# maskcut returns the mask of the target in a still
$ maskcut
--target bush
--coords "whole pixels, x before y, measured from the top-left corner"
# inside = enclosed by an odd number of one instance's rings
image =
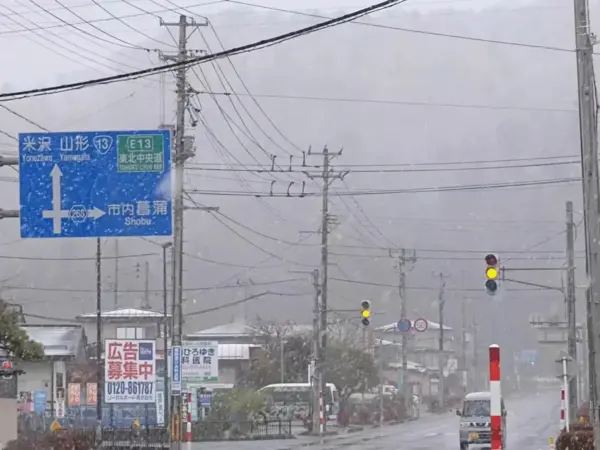
[[[594,436],[593,429],[589,424],[583,423],[577,423],[570,425],[569,432],[562,430],[556,442],[556,450],[594,450]]]
[[[21,436],[16,440],[11,441],[7,443],[5,450],[92,450],[94,447],[94,433],[82,431],[69,431],[65,430],[57,433],[49,433],[41,435],[25,435]]]

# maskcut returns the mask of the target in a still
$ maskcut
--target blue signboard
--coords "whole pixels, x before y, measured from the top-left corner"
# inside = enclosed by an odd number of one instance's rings
[[[22,238],[62,238],[148,236],[167,236],[172,234],[170,165],[171,132],[167,130],[133,131],[63,132],[51,133],[24,133],[19,135],[20,199],[20,226]]]
[[[182,387],[182,346],[174,346],[173,345],[171,354],[172,354],[171,394],[171,395],[176,396],[181,395]]]
[[[406,332],[410,331],[411,327],[411,321],[408,319],[402,319],[397,323],[397,327],[400,332]]]
[[[537,361],[537,351],[535,350],[521,350],[519,353],[519,359],[522,365],[523,364],[535,364]]]
[[[36,390],[34,391],[33,400],[34,405],[33,406],[34,412],[40,414],[44,414],[46,410],[47,396],[47,391]]]

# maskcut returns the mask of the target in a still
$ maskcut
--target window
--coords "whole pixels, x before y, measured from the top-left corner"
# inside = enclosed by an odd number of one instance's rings
[[[143,328],[138,328],[130,327],[132,328],[117,328],[117,339],[144,339],[144,332]]]
[[[463,405],[463,409],[462,413],[463,417],[490,417],[490,400],[466,400]]]

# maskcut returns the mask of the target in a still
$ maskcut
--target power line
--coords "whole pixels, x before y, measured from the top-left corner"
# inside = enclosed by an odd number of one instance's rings
[[[542,186],[576,183],[582,182],[579,177],[568,178],[506,182],[484,184],[462,185],[413,188],[396,189],[341,191],[335,191],[335,195],[342,196],[362,196],[385,195],[412,194],[425,193],[454,192],[462,192],[504,189],[508,188],[513,189]],[[262,194],[250,193],[242,191],[232,191],[228,190],[224,191],[195,189],[188,191],[188,193],[218,196],[277,198],[292,198],[317,197],[321,194],[318,192],[304,192],[296,194],[284,194],[266,193]]]
[[[95,257],[40,257],[18,256],[0,255],[0,259],[9,260],[46,261],[95,261],[98,259]],[[126,259],[151,257],[160,256],[156,253],[142,253],[138,254],[134,254],[114,256],[101,256],[101,259],[106,260]]]
[[[38,45],[39,45],[61,56],[66,59],[75,63],[92,69],[99,70],[92,65],[85,63],[89,60],[93,63],[112,70],[114,68],[93,58],[90,60],[90,54],[96,57],[120,66],[126,67],[135,70],[139,68],[111,58],[89,49],[58,35],[51,31],[47,31],[41,34],[38,34],[41,28],[36,22],[22,15],[17,13],[20,18],[30,23],[36,28],[32,30],[35,37],[42,39],[41,43],[29,36],[25,37]],[[60,48],[65,50],[67,54],[58,51],[45,44],[44,40]],[[8,17],[11,21],[20,26],[22,25],[14,17]],[[9,11],[14,12],[14,10],[7,6],[2,6]],[[97,43],[85,36],[86,39],[96,45]],[[72,58],[73,54],[80,57],[82,59]],[[48,35],[55,37],[58,41],[49,38]],[[74,47],[69,49],[65,44]],[[157,80],[149,79],[153,82],[157,82]],[[80,50],[81,52],[72,49],[74,48]],[[41,14],[36,11],[35,14]]]
[[[314,295],[314,293],[282,293],[276,292],[269,291],[254,295],[235,301],[229,302],[225,304],[201,310],[192,312],[185,312],[186,317],[188,316],[199,315],[208,313],[239,305],[258,298],[263,297],[267,295],[278,296],[301,296]]]
[[[471,257],[449,256],[439,256],[435,257],[431,256],[420,256],[418,260],[447,261],[475,261],[482,262],[482,257]],[[371,259],[388,259],[390,254],[381,254],[377,255],[330,252],[330,255],[344,257]],[[523,257],[525,256],[510,258],[511,261],[515,261],[519,260],[526,261],[530,261],[534,259],[538,262],[548,260],[564,261],[564,256],[542,256],[537,255],[530,257]],[[578,259],[585,259],[585,255],[575,257]]]
[[[575,50],[551,46],[531,44],[518,42],[489,39],[473,37],[461,35],[420,30],[380,24],[368,22],[355,21],[350,22],[353,24],[391,30],[441,37],[470,41],[503,45],[518,47],[547,50],[573,53]],[[330,17],[322,15],[294,10],[290,10],[235,0],[226,0],[227,3],[232,3],[252,7],[316,18],[323,19],[330,19]]]
[[[70,9],[58,0],[53,0],[57,3],[86,24],[99,31],[103,34],[109,36],[112,40],[105,39],[94,34],[90,33],[74,24],[67,21],[58,15],[47,9],[34,0],[28,0],[35,6],[67,26],[76,30],[83,34],[112,45],[117,45],[125,48],[139,50],[150,51],[150,49],[144,48],[130,44],[123,40],[108,33],[85,19]]]
[[[382,287],[398,289],[398,286],[390,284],[381,283],[364,281],[356,280],[352,280],[332,277],[330,280],[338,281],[348,283],[365,285],[370,286]],[[483,289],[479,288],[447,288],[444,290],[451,292],[483,292]],[[439,291],[439,288],[426,286],[406,286],[406,289],[418,290],[433,291]],[[547,291],[547,288],[517,288],[513,289],[506,289],[507,292],[516,291],[520,292],[529,291]]]
[[[349,168],[394,167],[406,167],[437,166],[462,165],[489,164],[494,164],[512,162],[526,162],[565,159],[577,159],[581,155],[574,154],[570,155],[561,155],[528,157],[506,158],[501,159],[469,160],[432,161],[420,162],[387,163],[359,163],[338,165],[338,167]],[[205,167],[212,168],[225,165],[221,163],[191,163],[192,167],[197,167],[201,168]],[[308,164],[298,165],[293,164],[291,168],[320,168],[320,165],[310,165]],[[243,166],[247,168],[256,167],[252,164],[244,164]],[[230,166],[236,166],[234,163]]]
[[[394,100],[346,97],[326,96],[302,95],[270,94],[255,94],[252,95],[257,98],[310,101],[367,104],[428,107],[455,108],[490,110],[501,110],[510,111],[533,112],[577,113],[577,109],[534,107],[524,106],[496,105],[457,103],[432,102],[401,100]],[[233,95],[229,92],[211,93],[217,95]],[[234,95],[243,96],[246,94],[237,92]]]
[[[17,34],[25,32],[29,32],[39,30],[47,30],[70,27],[72,25],[84,25],[94,23],[108,22],[118,20],[129,19],[143,17],[149,14],[154,15],[159,13],[176,12],[181,8],[161,8],[160,10],[154,11],[149,11],[145,13],[139,13],[117,16],[118,19],[112,17],[106,18],[93,19],[80,22],[73,22],[66,24],[61,22],[60,24],[53,24],[34,29],[25,27],[21,29],[17,30],[0,31],[0,35],[5,34]],[[194,8],[222,3],[225,1],[223,0],[216,0],[195,4],[188,7],[189,8]],[[9,14],[8,12],[1,15],[8,18],[15,15],[21,17],[28,13],[34,14],[34,12],[29,9],[27,11],[21,12],[11,11]],[[103,3],[122,3],[123,0],[104,0]],[[48,11],[61,11],[65,9],[61,7],[59,8],[47,8]],[[87,4],[83,6],[89,7],[91,5]],[[75,5],[70,7],[73,8],[77,6]]]
[[[188,292],[207,291],[225,289],[238,289],[247,286],[262,286],[295,282],[306,281],[304,278],[292,278],[294,279],[276,280],[245,285],[244,284],[228,285],[219,285],[203,287],[184,288],[183,290]],[[37,291],[60,292],[87,293],[97,293],[96,289],[57,288],[46,287],[24,286],[3,285],[1,289],[12,290],[28,290]],[[155,292],[163,292],[163,288],[159,289],[139,289],[119,290],[120,293],[132,293]],[[103,290],[103,292],[109,292],[114,293],[114,290],[110,289],[111,290]]]
[[[155,42],[168,47],[177,47],[169,43],[165,43],[141,31],[137,28],[132,26],[123,20],[119,17],[115,15],[108,9],[101,4],[96,0],[92,0],[92,2],[110,16],[124,25],[128,28],[148,39]],[[155,15],[151,13],[135,6],[130,2],[125,2],[130,6],[134,7],[139,10],[146,14]],[[67,10],[81,19],[85,20],[73,12],[69,7]],[[92,26],[96,27],[88,21],[85,22]]]
[[[123,74],[77,82],[0,94],[0,98],[5,100],[43,95],[74,90],[97,85],[102,85],[149,76],[174,69],[183,66],[189,66],[230,56],[254,51],[275,45],[312,33],[348,22],[376,11],[380,11],[403,3],[408,0],[387,0],[353,12],[307,27],[237,47],[224,51],[188,59],[181,62],[177,62],[156,67],[152,67]]]
[[[469,171],[494,170],[546,167],[580,164],[580,160],[574,159],[573,160],[542,162],[535,162],[520,164],[498,165],[490,165],[467,167],[456,167],[456,164],[446,163],[399,164],[393,165],[377,164],[372,164],[363,166],[356,164],[353,166],[347,166],[341,165],[337,170],[338,172],[357,173],[399,173],[422,172],[446,172]],[[299,165],[292,165],[284,170],[276,170],[261,168],[252,169],[248,167],[240,171],[255,171],[261,173],[285,174],[294,173],[299,173],[310,174],[309,169],[317,168],[319,166]],[[190,169],[200,171],[222,171],[229,172],[234,170],[228,169],[223,169],[211,167],[191,166]],[[436,166],[437,164],[444,167],[422,167],[424,166]],[[421,166],[418,169],[410,166]],[[466,161],[463,165],[469,165]]]

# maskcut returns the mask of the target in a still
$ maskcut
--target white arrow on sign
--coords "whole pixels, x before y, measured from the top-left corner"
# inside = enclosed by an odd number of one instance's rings
[[[53,234],[62,234],[62,219],[70,218],[75,222],[79,222],[85,219],[89,218],[96,220],[105,215],[105,212],[98,208],[93,208],[89,210],[85,210],[85,216],[81,218],[82,220],[75,220],[72,216],[72,211],[62,209],[61,198],[61,182],[62,172],[56,163],[50,173],[52,180],[52,210],[46,210],[42,211],[42,217],[46,219],[53,219]]]
[[[105,215],[105,212],[102,210],[98,208],[94,207],[93,209],[87,211],[87,217],[94,219],[97,219]]]

